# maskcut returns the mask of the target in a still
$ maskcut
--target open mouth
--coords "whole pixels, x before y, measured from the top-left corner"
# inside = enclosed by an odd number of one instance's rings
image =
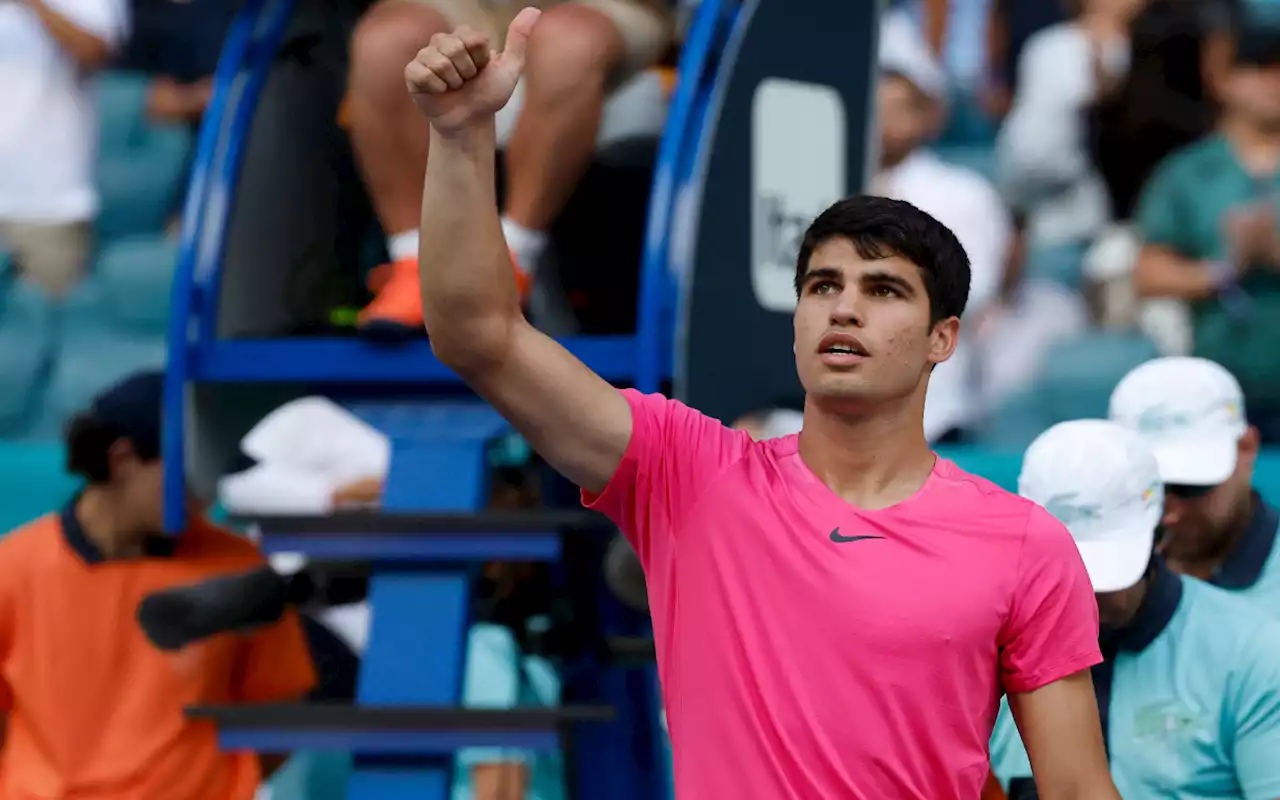
[[[850,334],[838,333],[833,333],[824,336],[819,345],[820,354],[839,358],[866,357],[870,354],[859,340]]]

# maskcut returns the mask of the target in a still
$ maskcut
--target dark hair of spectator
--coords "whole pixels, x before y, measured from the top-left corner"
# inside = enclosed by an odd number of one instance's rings
[[[104,425],[91,414],[81,413],[72,418],[68,424],[66,432],[67,472],[82,477],[90,484],[102,485],[110,481],[109,450],[114,443],[121,438],[118,433]]]
[[[819,215],[805,232],[797,257],[795,287],[799,296],[812,254],[823,243],[836,238],[848,239],[863,260],[876,260],[897,256],[915,264],[920,270],[930,303],[931,323],[963,315],[970,288],[970,263],[964,248],[951,230],[930,215],[908,203],[883,197],[860,195],[838,201]]]

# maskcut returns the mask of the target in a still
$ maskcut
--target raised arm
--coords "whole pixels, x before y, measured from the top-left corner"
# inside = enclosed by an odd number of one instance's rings
[[[602,492],[624,456],[632,431],[631,410],[621,394],[549,337],[530,326],[520,310],[513,269],[499,222],[495,185],[496,148],[494,114],[507,103],[523,69],[525,49],[540,12],[526,8],[511,22],[504,53],[493,52],[485,35],[465,27],[435,36],[406,69],[407,85],[418,107],[431,122],[430,147],[423,199],[419,258],[424,318],[434,353],[515,426],[553,467],[587,491]]]

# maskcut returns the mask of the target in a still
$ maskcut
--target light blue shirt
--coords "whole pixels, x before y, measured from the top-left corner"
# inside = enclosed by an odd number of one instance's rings
[[[554,706],[559,703],[560,679],[553,665],[544,658],[523,655],[510,629],[500,625],[481,623],[472,626],[468,638],[462,704],[470,708],[510,708],[534,706]],[[473,800],[470,776],[471,768],[480,764],[500,762],[527,764],[529,779],[525,800],[564,800],[564,788],[560,753],[532,753],[521,750],[497,748],[472,748],[458,753],[452,800]]]
[[[1155,622],[1140,648],[1115,651],[1101,681],[1095,668],[1113,778],[1124,800],[1201,799],[1275,800],[1280,794],[1280,624],[1241,598],[1197,580],[1173,575],[1161,566],[1149,602],[1144,604],[1145,625]],[[991,741],[992,769],[1006,789],[1011,779],[1031,777],[1030,765],[1008,707],[1003,703]]]

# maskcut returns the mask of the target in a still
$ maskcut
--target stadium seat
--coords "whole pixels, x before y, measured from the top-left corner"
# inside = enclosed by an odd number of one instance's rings
[[[1068,243],[1047,246],[1032,244],[1027,255],[1024,270],[1025,278],[1051,281],[1072,288],[1079,288],[1083,281],[1083,266],[1087,247],[1083,244]]]
[[[1019,452],[1032,442],[1037,435],[1056,421],[1049,418],[1046,404],[1041,400],[1039,392],[1034,388],[1014,394],[995,407],[975,430],[976,443],[997,452]]]
[[[1122,377],[1134,367],[1160,355],[1154,343],[1139,333],[1099,330],[1054,346],[1046,355],[1035,389],[1049,424],[1079,418],[1107,418],[1110,393]]]
[[[162,367],[165,362],[166,345],[163,334],[147,335],[118,329],[114,324],[108,299],[111,294],[104,286],[100,276],[92,276],[75,289],[65,302],[58,327],[58,349],[35,428],[36,436],[56,436],[70,415],[82,409],[98,391],[135,371]]]
[[[174,211],[192,142],[191,131],[181,126],[152,124],[146,117],[145,108],[147,86],[145,76],[118,72],[104,74],[99,83],[100,137],[96,177],[102,199],[102,206],[96,225],[99,235],[106,240],[129,234],[159,232]]]
[[[102,310],[117,331],[130,334],[159,336],[164,334],[167,325],[171,285],[177,257],[177,242],[158,234],[128,237],[107,243],[99,254],[94,272],[102,287]]]
[[[0,493],[0,535],[63,505],[76,489],[79,482],[65,472],[65,453],[59,441],[36,442],[14,441],[0,441],[0,483],[6,490]]]
[[[995,177],[996,159],[993,146],[980,144],[974,145],[962,145],[948,144],[937,146],[936,151],[938,157],[947,162],[955,165],[969,168],[979,173],[988,179],[994,181]]]
[[[12,255],[5,251],[0,250],[0,281],[8,280],[7,279],[12,268]]]
[[[52,350],[53,334],[53,309],[43,293],[20,282],[14,282],[4,287],[3,303],[0,307],[0,436],[16,436],[22,434],[33,413],[40,382],[46,371]]]

